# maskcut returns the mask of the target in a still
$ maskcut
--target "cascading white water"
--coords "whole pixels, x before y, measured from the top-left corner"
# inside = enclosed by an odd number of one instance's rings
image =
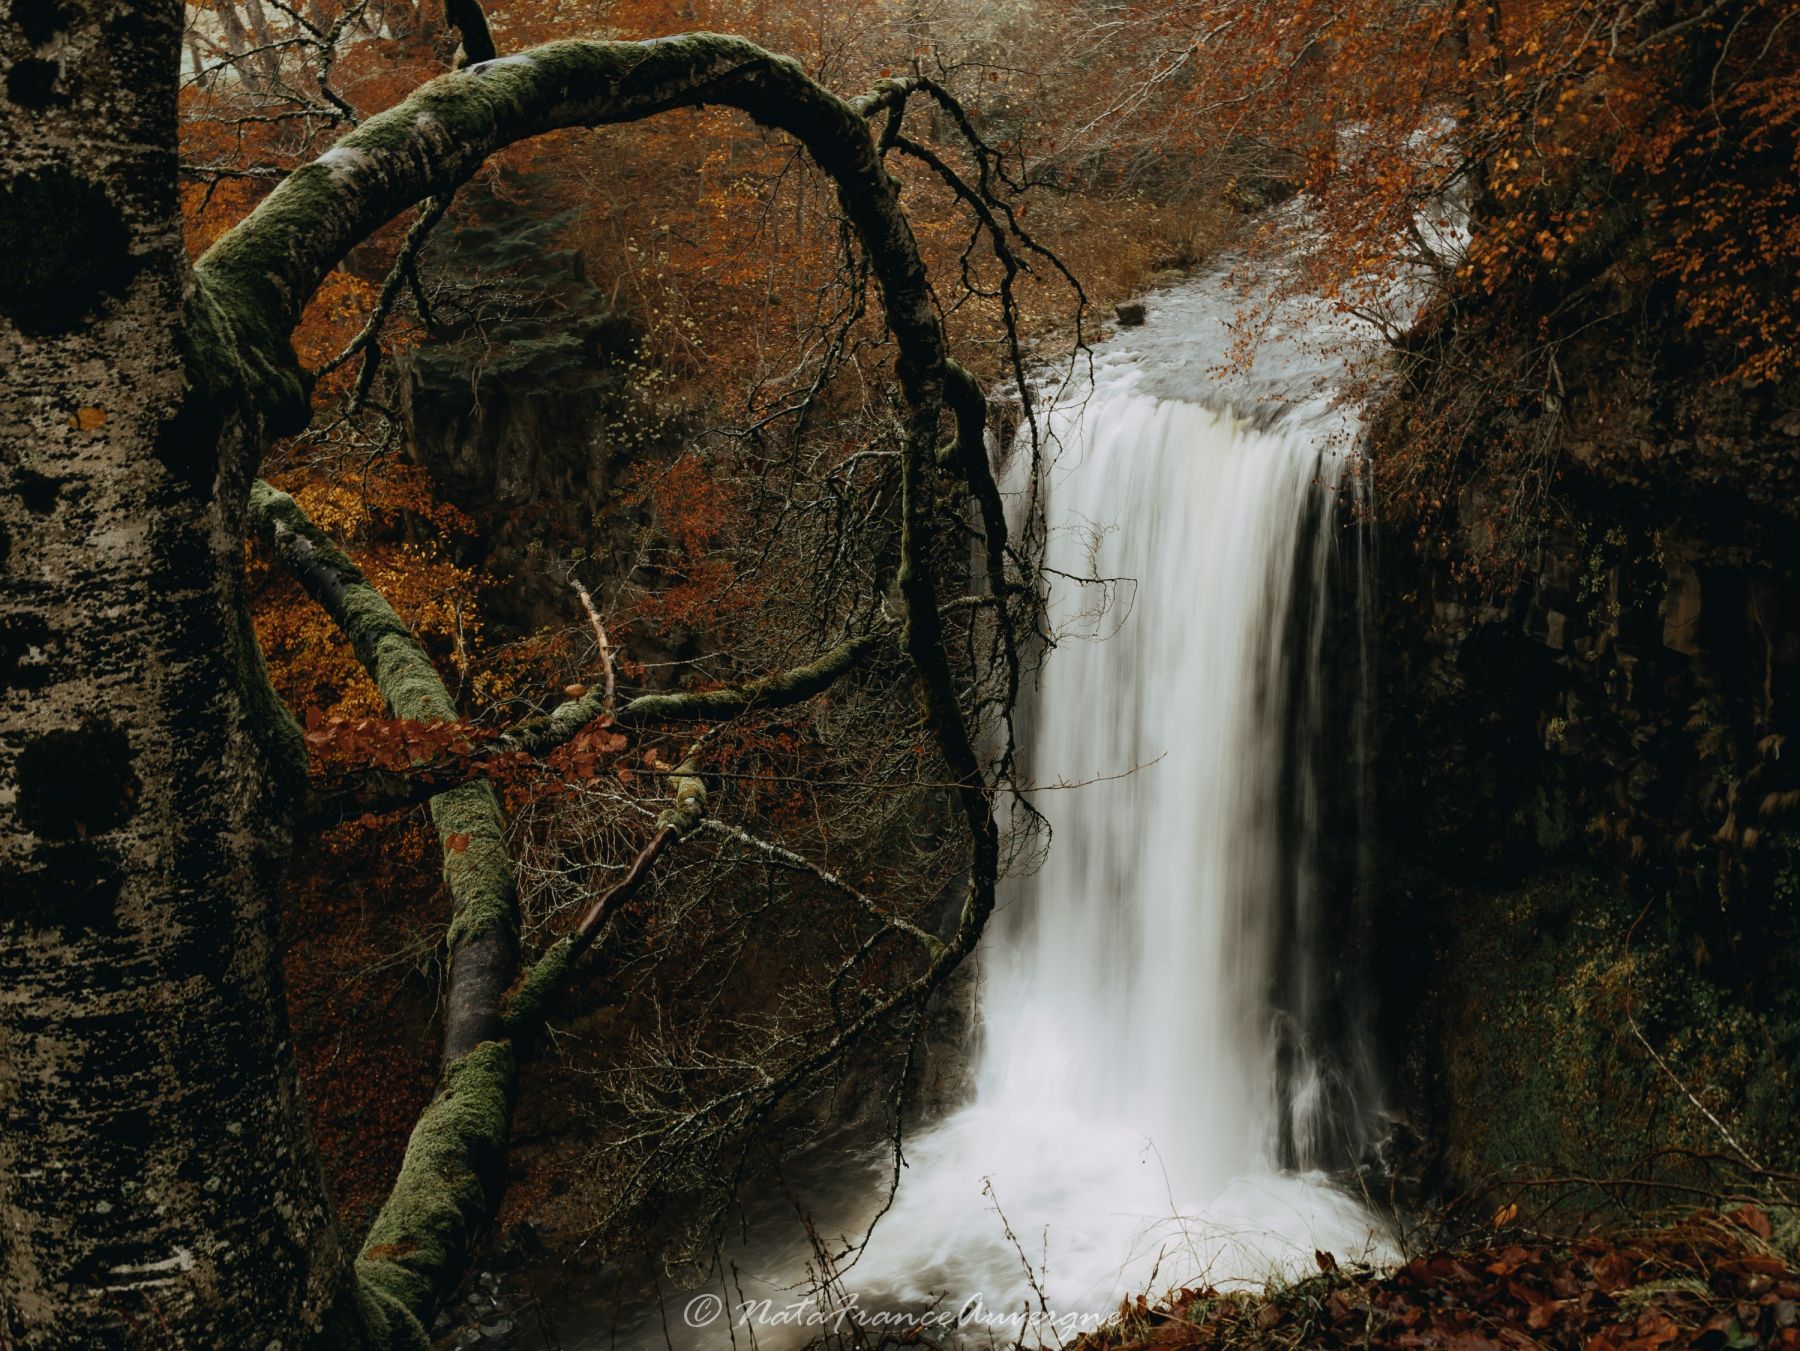
[[[1038,481],[1057,645],[1048,655],[1024,736],[1034,779],[1080,785],[1035,797],[1054,830],[1046,864],[1036,875],[1010,884],[983,947],[978,1064],[972,1102],[912,1140],[898,1195],[849,1284],[889,1300],[981,1297],[990,1308],[1036,1304],[1020,1256],[1034,1264],[1043,1300],[1056,1312],[1113,1308],[1122,1296],[1194,1281],[1257,1280],[1325,1249],[1362,1256],[1375,1247],[1372,1218],[1317,1170],[1350,1161],[1369,1105],[1357,1037],[1319,959],[1323,782],[1354,780],[1325,759],[1353,751],[1359,691],[1328,687],[1323,654],[1332,605],[1355,604],[1354,586],[1333,588],[1356,536],[1337,500],[1352,482],[1351,421],[1328,397],[1350,338],[1315,311],[1295,312],[1248,370],[1221,377],[1233,303],[1216,277],[1164,297],[1147,330],[1110,345],[1078,404],[1051,415],[1052,447]]]
[[[1077,1104],[1084,1115],[1111,1116],[1158,1144],[1177,1194],[1234,1177],[1269,1153],[1277,1136],[1269,1113],[1276,1058],[1268,988],[1288,850],[1305,844],[1283,838],[1289,664],[1316,655],[1287,646],[1303,528],[1331,529],[1331,516],[1308,510],[1312,497],[1332,491],[1336,457],[1324,457],[1305,427],[1260,432],[1193,403],[1160,400],[1125,389],[1091,400],[1045,491],[1045,510],[1056,525],[1045,562],[1062,574],[1134,579],[1120,594],[1130,613],[1098,616],[1105,641],[1083,641],[1077,614],[1052,626],[1070,635],[1048,660],[1029,739],[1032,765],[1087,786],[1044,796],[1056,850],[1049,865],[1017,889],[998,929],[982,1001],[984,1036],[978,1100],[1003,1115],[1029,1118]],[[1306,1117],[1313,1094],[1302,1092],[1293,1109]],[[1318,1127],[1305,1119],[1298,1133],[1310,1140]]]
[[[1153,297],[1149,322],[1097,351],[1092,378],[1052,401],[1035,499],[1046,527],[1051,626],[1061,633],[1020,725],[1032,779],[1078,785],[1033,795],[1054,830],[1042,869],[1008,882],[981,948],[974,1092],[966,1104],[907,1138],[900,1186],[856,1262],[821,1293],[811,1252],[773,1215],[731,1253],[729,1277],[569,1345],[703,1348],[808,1346],[832,1320],[768,1321],[758,1303],[872,1311],[971,1310],[968,1343],[1014,1345],[1022,1306],[1091,1321],[1126,1297],[1198,1282],[1251,1282],[1312,1262],[1315,1248],[1349,1258],[1380,1253],[1377,1220],[1325,1176],[1367,1146],[1372,1093],[1353,1008],[1324,953],[1331,906],[1353,889],[1356,851],[1325,847],[1355,832],[1363,672],[1357,634],[1358,535],[1340,501],[1357,487],[1354,415],[1335,402],[1347,360],[1369,335],[1302,301],[1277,306],[1251,361],[1224,372],[1242,299],[1215,273]],[[805,1191],[823,1233],[862,1234],[893,1167],[885,1144],[870,1175],[811,1177]],[[1032,500],[1029,456],[1018,453],[1008,474],[1017,506]]]

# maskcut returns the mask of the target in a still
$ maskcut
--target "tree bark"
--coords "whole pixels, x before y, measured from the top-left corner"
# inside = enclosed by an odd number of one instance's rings
[[[0,224],[10,255],[0,288],[0,872],[0,1343],[26,1347],[287,1345],[354,1314],[348,1263],[314,1159],[289,1047],[271,901],[305,764],[297,731],[271,692],[242,602],[242,512],[261,428],[225,382],[194,378],[195,354],[220,348],[206,311],[180,323],[190,282],[176,195],[176,95],[183,13],[180,5],[18,1],[0,11],[0,58],[9,99],[0,105]]]
[[[510,890],[491,789],[477,783],[448,796],[482,820],[480,863],[506,894],[459,894],[451,939],[458,963],[500,954],[466,1020],[453,1020],[441,1087],[414,1132],[400,1177],[353,1271],[321,1182],[297,1086],[280,985],[273,898],[305,779],[303,741],[269,686],[243,600],[245,513],[263,445],[307,420],[307,391],[288,339],[308,296],[348,249],[413,201],[455,185],[497,147],[557,127],[627,121],[677,106],[729,103],[797,136],[831,177],[880,279],[910,415],[901,585],[922,698],[972,832],[971,884],[956,938],[933,957],[930,979],[859,1018],[846,1037],[904,1001],[921,999],[972,945],[992,903],[997,832],[941,640],[932,570],[932,455],[949,360],[912,234],[858,107],[832,96],[789,61],[738,40],[702,34],[647,43],[557,43],[438,79],[291,177],[190,272],[175,191],[179,5],[13,0],[0,10],[0,53],[9,101],[0,106],[0,231],[19,256],[0,277],[0,477],[0,680],[0,1340],[23,1346],[424,1346],[423,1324],[494,1208],[516,1080],[516,1052],[498,1015],[499,975],[517,969]],[[433,716],[432,693],[379,613],[363,633],[396,712]],[[954,410],[979,427],[979,399]]]

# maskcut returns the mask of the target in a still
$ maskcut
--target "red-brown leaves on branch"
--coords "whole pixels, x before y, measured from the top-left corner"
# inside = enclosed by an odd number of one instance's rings
[[[493,732],[462,723],[444,723],[364,717],[352,718],[328,715],[315,708],[305,714],[305,741],[316,762],[329,769],[365,768],[401,771],[427,761],[444,761],[473,755],[480,744],[492,740]]]
[[[563,781],[591,781],[603,772],[612,768],[611,759],[627,748],[627,738],[611,729],[610,719],[597,719],[546,758],[546,787],[551,788]]]

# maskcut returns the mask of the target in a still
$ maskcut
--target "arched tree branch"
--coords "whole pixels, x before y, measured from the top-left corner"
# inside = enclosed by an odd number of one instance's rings
[[[867,99],[852,105],[810,79],[797,64],[735,37],[693,34],[639,43],[561,41],[434,79],[397,107],[365,123],[319,159],[290,175],[249,218],[214,245],[196,266],[197,281],[213,309],[246,341],[276,344],[263,352],[265,368],[292,364],[288,337],[310,294],[349,249],[411,203],[462,180],[489,154],[506,144],[556,128],[622,123],[680,106],[729,105],[797,137],[831,179],[877,277],[898,351],[897,375],[910,408],[900,586],[906,605],[906,645],[920,676],[924,712],[952,773],[975,850],[964,923],[977,933],[991,909],[999,842],[989,794],[958,700],[943,640],[931,563],[934,512],[929,468],[951,363],[915,238],[865,121]],[[954,402],[963,444],[975,441],[985,404],[965,381]],[[306,417],[301,405],[265,411],[276,424]]]
[[[949,770],[971,843],[967,892],[955,936],[934,953],[923,974],[858,1017],[827,1045],[791,1067],[772,1091],[776,1099],[894,1012],[923,1003],[974,946],[992,909],[1000,855],[992,794],[963,713],[944,640],[932,563],[938,515],[934,451],[951,381],[960,447],[980,445],[986,401],[950,359],[916,241],[859,105],[848,103],[808,78],[797,64],[736,38],[699,34],[640,43],[563,41],[435,79],[292,175],[197,263],[190,309],[213,339],[211,358],[242,373],[267,431],[297,430],[309,416],[289,337],[308,299],[346,252],[408,206],[454,187],[496,149],[551,129],[627,122],[680,106],[730,105],[796,137],[830,178],[880,286],[908,413],[899,581],[905,612],[905,647],[918,674],[923,712]],[[476,782],[433,799],[454,897],[452,1007],[441,1090],[416,1127],[399,1178],[357,1266],[366,1289],[423,1324],[429,1317],[496,1200],[496,1150],[502,1158],[516,1087],[516,1054],[499,999],[518,967],[516,893],[500,834],[500,808],[491,786]],[[252,489],[254,514],[339,620],[397,716],[448,720],[455,712],[440,679],[392,610],[339,552],[306,533],[292,500],[261,484]],[[989,553],[1004,550],[1004,521],[990,522]],[[226,481],[247,482],[255,465],[239,465]]]
[[[250,343],[270,366],[294,371],[289,337],[312,293],[349,250],[415,202],[455,187],[497,149],[554,129],[627,123],[678,107],[729,105],[795,137],[836,184],[841,205],[869,255],[899,352],[898,373],[908,401],[936,422],[948,354],[912,231],[860,110],[810,79],[796,62],[731,36],[692,34],[638,43],[569,41],[547,44],[438,77],[390,111],[370,119],[315,161],[292,172],[246,220],[218,241],[196,265],[196,282],[229,322],[238,343]],[[278,406],[263,410],[279,433],[303,425],[308,412],[297,371]]]

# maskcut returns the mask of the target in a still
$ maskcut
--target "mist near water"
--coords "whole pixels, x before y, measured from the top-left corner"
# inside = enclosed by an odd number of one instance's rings
[[[832,1310],[936,1317],[934,1340],[958,1345],[941,1320],[966,1315],[962,1345],[1015,1344],[1022,1310],[1062,1320],[1024,1333],[1024,1344],[1065,1342],[1130,1299],[1196,1284],[1239,1285],[1312,1269],[1317,1249],[1351,1260],[1384,1256],[1383,1224],[1347,1185],[1380,1131],[1380,1088],[1362,1029],[1361,981],[1342,953],[1357,889],[1370,680],[1365,609],[1371,566],[1355,511],[1363,480],[1355,409],[1341,401],[1347,365],[1372,337],[1315,301],[1260,298],[1265,320],[1251,349],[1236,342],[1246,299],[1218,271],[1151,296],[1147,325],[1120,333],[1058,388],[1044,388],[1040,455],[1014,445],[1002,476],[1016,517],[1035,512],[1045,531],[1049,624],[1056,637],[1019,717],[1025,775],[1042,788],[1032,798],[1052,829],[1041,868],[1007,881],[977,953],[970,1096],[946,1116],[909,1129],[896,1192],[891,1148],[794,1161],[820,1235],[869,1241],[821,1292],[817,1255],[774,1208],[725,1257],[729,1275],[577,1345],[805,1346],[837,1325]]]
[[[1235,302],[1215,277],[1153,302],[1150,326],[1104,350],[1092,380],[1052,414],[1036,499],[1047,525],[1052,629],[1057,635],[1022,731],[1032,780],[1080,785],[1035,795],[1053,831],[1046,863],[1032,876],[1010,882],[982,947],[974,1094],[966,1106],[911,1138],[896,1200],[846,1284],[884,1301],[1047,1305],[1052,1312],[1113,1309],[1123,1297],[1206,1281],[1227,1285],[1312,1266],[1316,1248],[1356,1258],[1379,1250],[1379,1222],[1326,1174],[1352,1167],[1370,1143],[1379,1095],[1325,912],[1324,823],[1352,830],[1359,816],[1325,794],[1356,790],[1341,758],[1356,753],[1368,675],[1353,642],[1367,563],[1350,503],[1359,483],[1353,415],[1333,400],[1331,382],[1354,339],[1319,311],[1290,315],[1246,371],[1223,372]],[[1029,471],[1014,467],[1011,487],[1023,499]]]

